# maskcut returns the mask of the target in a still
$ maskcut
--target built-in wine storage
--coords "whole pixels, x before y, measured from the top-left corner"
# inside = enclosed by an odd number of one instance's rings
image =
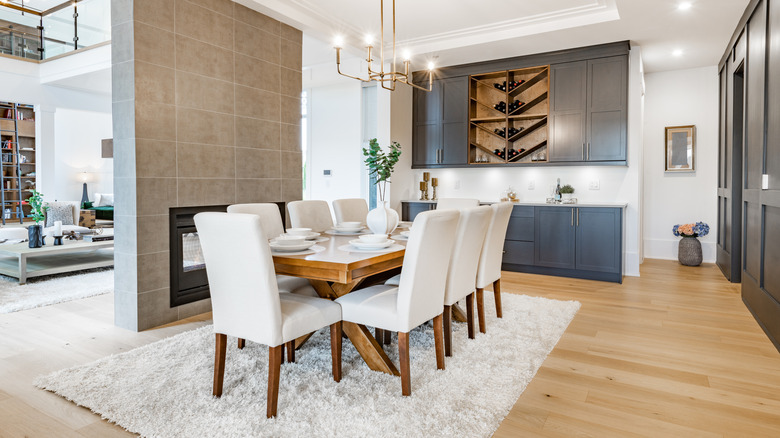
[[[474,75],[469,76],[469,164],[478,165],[508,163],[536,163],[548,162],[547,146],[548,136],[547,123],[549,111],[549,65]]]

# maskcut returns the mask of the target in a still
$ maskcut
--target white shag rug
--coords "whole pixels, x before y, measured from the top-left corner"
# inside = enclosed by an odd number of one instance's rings
[[[113,292],[114,288],[114,272],[112,268],[77,273],[29,278],[25,285],[18,285],[18,279],[0,274],[0,314],[20,311],[108,293]]]
[[[503,297],[504,319],[496,319],[492,300],[487,300],[487,334],[477,334],[476,340],[467,340],[466,324],[453,324],[453,356],[446,359],[446,371],[436,370],[432,327],[428,324],[412,332],[410,339],[412,383],[412,397],[402,397],[400,378],[369,370],[348,340],[343,343],[343,377],[339,384],[332,380],[328,329],[321,330],[296,352],[296,363],[282,365],[277,418],[266,420],[267,363],[268,347],[248,342],[244,350],[237,350],[235,337],[229,339],[223,395],[218,399],[211,396],[214,358],[214,337],[211,326],[190,331],[120,354],[37,378],[34,384],[85,407],[128,430],[147,437],[264,437],[268,436],[321,437],[450,437],[455,436],[488,437],[495,431],[555,345],[580,307],[578,302],[566,302],[504,293]],[[397,365],[397,340],[396,336],[386,350]]]

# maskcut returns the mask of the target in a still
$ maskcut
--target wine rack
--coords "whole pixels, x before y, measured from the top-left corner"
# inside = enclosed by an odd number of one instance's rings
[[[547,123],[549,112],[549,66],[534,67],[473,75],[469,79],[469,164],[477,165],[509,163],[547,163],[547,146],[548,134]]]

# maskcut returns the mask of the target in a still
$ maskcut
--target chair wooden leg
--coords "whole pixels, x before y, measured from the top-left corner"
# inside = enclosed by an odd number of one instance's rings
[[[269,347],[269,360],[268,383],[267,406],[267,418],[271,418],[277,415],[277,410],[279,387],[281,366],[283,355],[284,344],[274,347]]]
[[[451,348],[452,338],[451,315],[452,315],[451,306],[445,305],[443,315],[444,342],[445,356],[449,357],[452,356]],[[434,320],[434,331],[436,327]]]
[[[375,338],[380,345],[382,345],[384,342],[384,330],[379,328],[375,328]]]
[[[391,332],[388,330],[384,330],[384,337],[383,344],[385,345],[389,345],[391,342]]]
[[[342,350],[342,322],[337,322],[330,326],[331,347],[332,361],[332,373],[335,382],[340,382],[342,374],[341,368],[342,362],[341,358]]]
[[[495,302],[497,317],[502,319],[502,307],[500,291],[500,278],[494,282],[493,285],[494,294]]]
[[[482,333],[486,333],[485,320],[484,304],[483,295],[483,288],[477,288],[476,291],[477,310],[479,322],[479,331]]]
[[[285,363],[285,348],[287,344],[285,343],[284,343],[280,345],[281,351],[281,364]]]
[[[409,333],[399,332],[398,333],[399,365],[401,377],[402,389],[402,396],[411,396],[411,382],[410,369],[409,346]]]
[[[285,347],[286,349],[287,362],[290,363],[295,363],[295,340],[287,342]]]
[[[467,316],[468,338],[473,339],[475,338],[474,315],[474,293],[470,293],[466,298]]]
[[[219,397],[222,395],[225,366],[227,342],[227,335],[218,333],[216,334],[215,353],[214,375],[213,386],[213,395]]]
[[[445,355],[443,325],[443,316],[441,314],[433,318],[434,335],[436,355],[437,369],[441,370],[445,370]]]
[[[238,349],[243,349],[245,346],[245,339],[239,338],[238,337],[238,341],[237,345]]]

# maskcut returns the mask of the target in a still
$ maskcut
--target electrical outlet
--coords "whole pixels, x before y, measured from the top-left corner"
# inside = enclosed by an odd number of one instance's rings
[[[454,189],[457,190],[459,190],[461,186],[461,182],[460,180],[456,180],[454,185]]]
[[[763,174],[762,177],[762,190],[768,190],[769,188],[769,175],[767,174]]]
[[[600,181],[598,180],[591,180],[589,184],[589,190],[600,190]]]
[[[534,190],[535,188],[535,183],[534,181],[530,181],[528,184],[528,190]]]

